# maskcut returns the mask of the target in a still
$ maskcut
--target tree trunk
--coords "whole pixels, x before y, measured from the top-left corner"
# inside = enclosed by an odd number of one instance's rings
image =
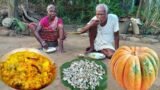
[[[18,18],[18,0],[8,0],[8,10],[9,8],[8,13],[8,17],[13,17]]]
[[[25,8],[27,12],[29,9],[29,4],[28,0],[25,0]]]
[[[24,6],[22,5],[21,4],[21,8],[23,12],[25,17],[30,21],[38,23],[37,22],[39,21],[37,19],[33,18],[28,15],[26,10]]]
[[[138,8],[136,15],[136,19],[137,18],[139,17],[140,9],[141,11],[142,1],[144,0],[140,0],[140,2]]]

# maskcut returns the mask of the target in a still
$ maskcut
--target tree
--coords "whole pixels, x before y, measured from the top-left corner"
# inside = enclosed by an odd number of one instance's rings
[[[18,0],[8,0],[8,17],[14,17],[18,18]]]
[[[139,3],[138,9],[136,14],[136,18],[139,18],[140,11],[142,6],[142,2],[144,1],[140,0],[140,5]]]

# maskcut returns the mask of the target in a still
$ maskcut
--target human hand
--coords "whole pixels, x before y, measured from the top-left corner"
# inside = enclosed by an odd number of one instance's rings
[[[96,25],[100,24],[100,20],[96,19],[97,20],[92,20],[91,23],[92,26],[98,26]]]
[[[43,42],[41,43],[43,48],[48,49],[48,46],[46,42],[45,41],[41,41]]]
[[[90,53],[94,51],[94,48],[88,48],[90,49],[86,51],[85,54],[86,54]]]

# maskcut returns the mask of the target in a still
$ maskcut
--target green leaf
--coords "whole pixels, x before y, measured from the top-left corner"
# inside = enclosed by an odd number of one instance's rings
[[[22,31],[26,30],[27,25],[23,22],[19,20],[16,18],[14,18],[14,23],[16,24],[16,28],[17,27]]]
[[[99,0],[99,3],[105,3],[107,1],[105,0]]]
[[[23,31],[26,29],[26,24],[20,21],[17,22],[19,28]]]
[[[95,60],[90,58],[84,57],[78,57],[69,62],[64,63],[60,68],[61,81],[65,86],[70,88],[70,90],[81,90],[79,88],[75,88],[68,83],[68,82],[63,80],[63,69],[70,67],[71,63],[75,61],[82,60],[94,61],[95,63],[102,66],[105,71],[105,75],[102,76],[103,79],[100,80],[100,86],[98,86],[94,89],[97,90],[105,90],[107,87],[107,68],[105,64],[100,60]],[[86,90],[92,90],[90,88]]]

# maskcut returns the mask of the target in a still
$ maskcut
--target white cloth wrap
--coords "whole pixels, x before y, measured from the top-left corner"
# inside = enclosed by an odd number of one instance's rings
[[[108,19],[106,25],[103,26],[99,25],[98,24],[97,30],[97,34],[96,38],[94,42],[94,47],[96,51],[99,51],[105,49],[110,49],[115,50],[114,46],[113,42],[114,44],[114,32],[120,31],[119,30],[119,26],[118,17],[116,15],[112,14],[108,14]],[[92,21],[91,20],[97,19],[96,18],[96,16],[94,16],[90,21],[88,24]]]

